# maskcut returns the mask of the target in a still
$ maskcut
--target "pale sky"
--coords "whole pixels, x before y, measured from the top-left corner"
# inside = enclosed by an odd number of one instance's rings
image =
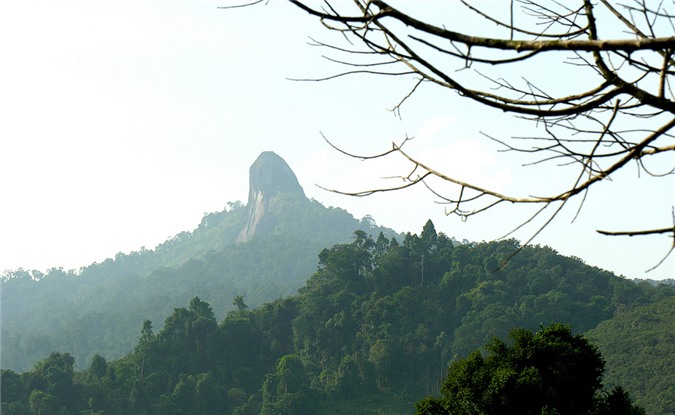
[[[221,10],[228,1],[38,1],[4,3],[0,8],[0,157],[0,270],[15,269],[79,268],[122,252],[153,247],[179,232],[196,228],[205,212],[221,211],[228,202],[248,199],[248,168],[261,151],[272,150],[288,161],[308,196],[328,206],[341,206],[358,218],[370,213],[379,224],[401,231],[419,232],[427,219],[432,219],[437,229],[460,240],[487,241],[503,236],[529,216],[530,209],[508,206],[466,220],[445,216],[435,197],[422,189],[356,199],[329,193],[315,185],[350,191],[384,185],[380,178],[406,172],[397,159],[375,164],[347,159],[324,143],[320,131],[347,151],[373,153],[389,148],[391,142],[414,135],[409,151],[443,172],[501,191],[527,195],[562,182],[560,169],[553,166],[521,167],[529,159],[497,152],[499,146],[480,135],[481,131],[506,139],[525,127],[508,116],[464,101],[451,92],[424,87],[403,107],[401,120],[388,111],[407,93],[413,81],[357,75],[326,82],[294,82],[287,79],[331,76],[342,68],[321,58],[326,51],[308,45],[309,36],[327,41],[334,38],[313,19],[288,4],[277,2],[253,9]],[[619,238],[596,235],[595,229],[623,230],[644,227],[661,227],[670,222],[675,181],[637,179],[636,169],[629,169],[591,192],[576,222],[570,223],[578,205],[573,203],[534,242],[627,277],[675,278],[675,257],[645,275],[669,250],[668,237]],[[528,227],[514,236],[526,240],[537,227]]]

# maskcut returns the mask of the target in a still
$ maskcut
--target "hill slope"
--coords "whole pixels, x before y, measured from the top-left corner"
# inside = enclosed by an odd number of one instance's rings
[[[318,202],[306,198],[290,167],[275,153],[265,152],[251,165],[249,206],[231,202],[225,210],[205,215],[197,228],[190,232],[183,232],[152,249],[122,254],[84,268],[77,273],[54,268],[45,275],[40,272],[19,270],[6,276],[1,283],[2,309],[2,368],[25,370],[53,350],[69,350],[75,357],[77,365],[83,368],[95,352],[111,359],[119,357],[132,350],[142,320],[163,321],[175,308],[183,305],[196,295],[210,302],[219,317],[232,308],[232,300],[239,295],[251,306],[294,293],[317,268],[317,252],[327,246],[352,240],[354,230],[359,229],[376,236],[380,231],[391,237],[395,231],[378,226],[368,217],[360,221],[342,209],[325,207]]]
[[[599,347],[607,363],[607,383],[611,385],[622,385],[632,391],[638,404],[655,414],[675,414],[675,297],[671,296],[656,303],[630,310],[622,310],[611,319],[603,322],[585,334]]]
[[[141,413],[174,414],[287,414],[352,413],[411,413],[414,403],[426,395],[437,393],[450,361],[467,355],[495,335],[502,337],[513,327],[537,328],[555,321],[570,323],[576,332],[583,332],[618,314],[640,312],[640,307],[665,303],[664,317],[668,317],[674,287],[638,284],[582,263],[579,259],[562,257],[547,247],[526,247],[498,273],[493,270],[519,246],[516,240],[457,246],[428,222],[419,236],[407,234],[400,243],[383,235],[374,240],[364,232],[356,232],[354,242],[335,245],[320,252],[318,269],[296,295],[270,302],[250,310],[242,301],[218,323],[210,305],[195,296],[186,308],[176,308],[156,335],[149,320],[137,328],[141,335],[132,353],[112,363],[95,356],[86,371],[74,375],[68,354],[53,354],[28,374],[3,373],[12,393],[3,404],[3,413],[12,405],[25,408],[34,394],[72,414],[84,410],[109,414]],[[666,402],[675,396],[667,383],[654,383],[646,376],[626,389],[633,396],[645,389]],[[43,382],[50,368],[60,368],[71,394],[64,394]],[[661,341],[668,337],[658,336],[650,343],[644,344],[644,353],[658,354],[659,348],[672,346]],[[650,414],[661,414],[666,408],[660,404],[650,408]]]

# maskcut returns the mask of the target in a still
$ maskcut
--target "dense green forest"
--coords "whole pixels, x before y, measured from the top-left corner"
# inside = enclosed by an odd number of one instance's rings
[[[158,320],[147,320],[136,327],[137,341],[132,352],[114,361],[95,354],[84,371],[76,371],[74,359],[66,348],[45,356],[29,372],[19,373],[5,369],[2,374],[2,413],[211,414],[411,413],[422,397],[438,394],[449,366],[471,354],[495,336],[504,339],[513,328],[537,329],[554,322],[569,323],[577,334],[598,327],[595,337],[601,345],[613,336],[636,340],[641,352],[633,354],[630,347],[614,350],[601,346],[608,354],[608,385],[623,385],[637,403],[649,396],[648,414],[665,414],[675,398],[669,378],[655,380],[651,371],[630,372],[630,367],[649,357],[665,368],[673,361],[672,335],[663,334],[672,327],[673,286],[640,284],[587,265],[578,259],[563,257],[548,247],[526,246],[500,270],[496,270],[520,245],[514,240],[475,244],[458,244],[437,232],[429,221],[419,235],[407,234],[401,240],[381,234],[376,238],[357,230],[351,243],[338,244],[319,252],[317,270],[297,293],[249,308],[247,297],[234,293],[226,299],[235,307],[219,320],[209,302],[193,296],[187,308],[175,308],[159,330],[152,329]],[[644,316],[645,324],[632,331],[636,316]],[[219,301],[232,292],[220,292],[208,298]],[[649,306],[663,313],[649,320]]]
[[[595,328],[586,333],[587,337],[598,346],[607,363],[606,379],[609,385],[620,385],[632,391],[638,398],[637,403],[653,414],[675,414],[675,296],[669,297],[652,304],[631,309],[621,308],[612,319],[602,322]]]

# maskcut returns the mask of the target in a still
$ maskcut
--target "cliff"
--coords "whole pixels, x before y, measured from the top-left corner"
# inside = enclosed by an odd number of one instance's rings
[[[296,202],[308,201],[294,173],[285,161],[273,151],[264,151],[249,168],[249,191],[247,207],[247,223],[238,238],[238,242],[245,242],[257,235],[263,235],[270,234],[274,229],[276,222],[276,214],[280,206],[287,202]]]

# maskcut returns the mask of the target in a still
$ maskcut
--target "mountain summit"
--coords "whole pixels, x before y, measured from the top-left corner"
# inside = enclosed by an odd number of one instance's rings
[[[238,242],[244,242],[250,240],[255,235],[268,234],[272,232],[276,223],[275,212],[285,202],[299,202],[307,200],[303,190],[292,170],[282,158],[272,151],[262,152],[249,169],[249,193],[247,206],[248,214],[246,225],[239,236]]]

